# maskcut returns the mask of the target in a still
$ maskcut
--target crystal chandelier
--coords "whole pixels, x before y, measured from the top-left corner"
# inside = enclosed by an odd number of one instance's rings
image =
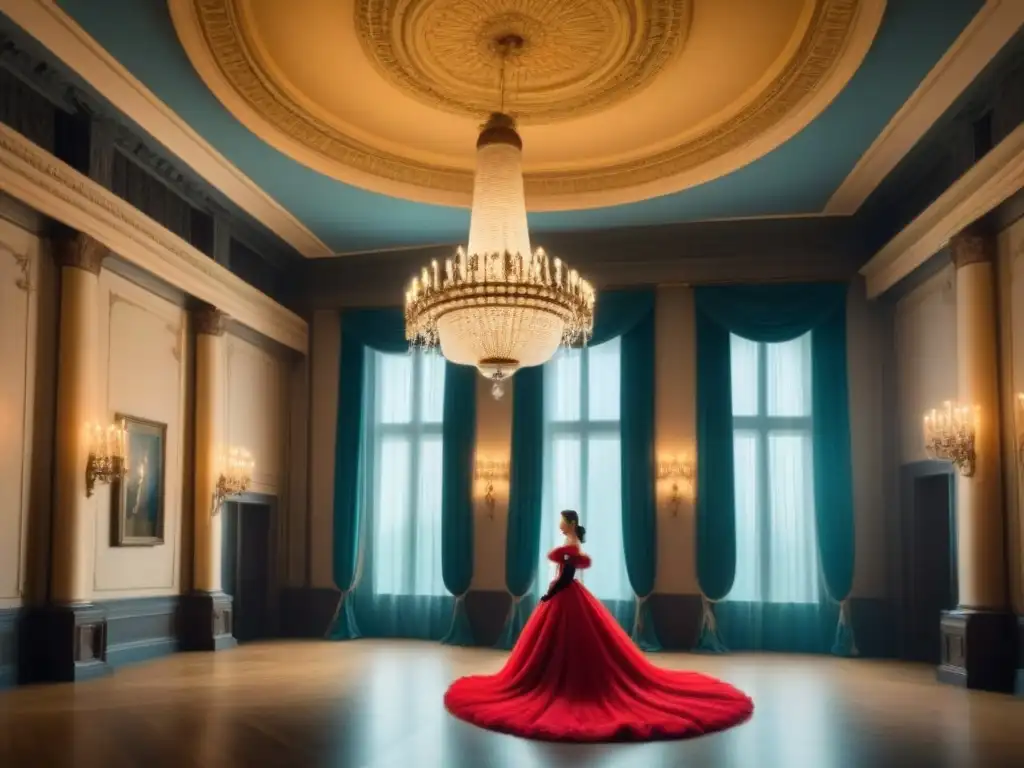
[[[492,393],[497,400],[503,393],[503,382],[521,368],[541,365],[552,358],[560,344],[573,345],[586,342],[592,332],[595,298],[593,287],[559,259],[550,259],[543,249],[532,250],[527,223],[522,170],[522,143],[513,118],[502,112],[492,114],[479,135],[468,248],[460,248],[442,267],[435,260],[412,281],[405,298],[406,337],[415,347],[438,348],[449,362],[473,366],[493,382]],[[506,51],[515,45],[515,39],[497,41]]]

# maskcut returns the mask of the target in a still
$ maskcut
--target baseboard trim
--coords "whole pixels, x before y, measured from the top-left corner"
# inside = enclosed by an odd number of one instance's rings
[[[176,638],[155,639],[123,644],[108,648],[108,663],[116,669],[127,665],[150,661],[174,654],[178,651],[178,643]]]
[[[18,622],[21,611],[20,607],[9,609],[0,609],[0,689],[14,686],[17,682],[18,674]]]
[[[132,598],[107,601],[98,604],[106,613],[108,638],[107,663],[115,668],[144,661],[148,661],[172,654],[178,650],[177,621],[179,596],[154,597]]]

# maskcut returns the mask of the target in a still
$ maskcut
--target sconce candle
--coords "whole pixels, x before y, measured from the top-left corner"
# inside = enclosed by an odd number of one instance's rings
[[[213,514],[217,513],[228,498],[240,495],[246,492],[250,485],[255,465],[249,452],[243,449],[233,447],[228,450],[223,466],[216,485],[213,504]]]
[[[114,480],[123,477],[125,470],[125,461],[127,437],[126,426],[123,420],[117,424],[109,425],[106,429],[95,423],[86,425],[88,439],[89,451],[86,467],[86,496],[92,497],[97,483],[108,484]]]
[[[491,459],[481,458],[476,463],[476,477],[484,483],[485,488],[484,503],[488,511],[488,517],[493,520],[496,500],[494,494],[494,481],[508,480],[509,465],[507,461],[500,461]]]
[[[973,476],[975,468],[975,438],[980,408],[953,404],[947,400],[941,409],[933,409],[923,417],[923,430],[926,454],[933,459],[951,462],[957,467],[961,475],[968,477]]]
[[[685,456],[682,460],[674,457],[659,461],[657,467],[657,480],[672,480],[669,502],[673,517],[677,517],[682,500],[679,484],[681,480],[686,486],[686,496],[691,499],[693,495],[693,479],[694,475],[693,464]]]

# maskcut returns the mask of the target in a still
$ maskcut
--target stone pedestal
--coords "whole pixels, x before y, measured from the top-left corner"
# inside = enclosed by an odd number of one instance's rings
[[[78,682],[108,675],[112,670],[107,661],[107,622],[105,612],[93,604],[78,604],[69,606],[49,605],[26,608],[19,634],[19,677],[22,683],[50,682]]]
[[[233,609],[231,596],[221,592],[205,592],[198,591],[182,596],[179,609],[178,624],[180,651],[218,651],[233,648],[238,644],[233,635]]]

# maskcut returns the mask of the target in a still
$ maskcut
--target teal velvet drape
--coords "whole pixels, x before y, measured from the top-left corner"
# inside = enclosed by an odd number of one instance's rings
[[[369,636],[410,635],[437,639],[443,633],[436,630],[442,617],[451,616],[447,641],[455,643],[473,642],[461,597],[468,589],[472,573],[472,457],[475,434],[476,408],[474,370],[449,365],[446,370],[442,457],[443,468],[442,491],[442,566],[446,586],[456,594],[456,598],[410,598],[408,611],[401,606],[380,606],[369,590],[359,590],[362,574],[367,565],[366,521],[362,519],[363,494],[361,446],[366,425],[364,412],[367,348],[394,354],[407,352],[402,311],[397,309],[362,309],[343,312],[341,320],[342,337],[340,359],[335,468],[333,573],[342,595],[327,637],[341,640]],[[404,600],[402,596],[387,596],[386,600]],[[395,616],[402,616],[401,626],[395,625]],[[457,399],[449,398],[450,388]]]
[[[475,645],[472,629],[465,609],[465,596],[471,584],[473,572],[473,470],[476,430],[476,413],[477,371],[473,368],[447,363],[446,367],[443,412],[442,477],[442,567],[445,586],[456,597],[450,629],[441,641],[446,644],[468,646]]]
[[[512,600],[511,606],[496,647],[509,650],[513,647],[529,615],[529,605],[524,601],[536,578],[539,553],[543,475],[543,398],[544,390],[543,369],[539,366],[518,371],[514,377],[508,520],[506,543],[506,585]]]
[[[335,583],[341,591],[338,608],[327,636],[336,639],[354,639],[361,636],[355,610],[353,593],[359,582],[362,562],[360,545],[361,519],[360,501],[362,480],[360,457],[363,428],[364,371],[367,347],[385,352],[398,353],[406,348],[402,315],[399,311],[384,309],[345,311],[341,319],[342,340],[340,353],[335,462],[333,572]]]
[[[758,342],[782,342],[812,332],[813,453],[816,519],[821,566],[829,596],[841,607],[832,652],[843,656],[856,652],[846,604],[852,585],[854,561],[854,531],[846,337],[846,284],[823,283],[807,285],[706,287],[696,289],[698,494],[697,513],[698,577],[706,604],[699,645],[704,650],[724,650],[709,602],[716,602],[728,595],[735,574],[736,546],[732,433],[730,332]],[[778,636],[799,628],[807,637],[817,634],[812,622],[800,621],[799,617],[765,615],[762,620],[779,625]],[[799,650],[813,650],[814,641],[805,639]]]
[[[620,389],[623,516],[623,531],[626,563],[631,585],[637,596],[631,635],[636,643],[646,651],[660,648],[646,600],[653,591],[656,569],[656,516],[654,439],[654,293],[652,289],[601,293],[597,300],[594,332],[589,343],[595,346],[622,335],[621,385]],[[506,581],[514,602],[497,646],[511,649],[528,616],[524,598],[536,578],[542,505],[544,390],[542,367],[517,372],[513,392],[513,423],[509,515],[506,557]]]

